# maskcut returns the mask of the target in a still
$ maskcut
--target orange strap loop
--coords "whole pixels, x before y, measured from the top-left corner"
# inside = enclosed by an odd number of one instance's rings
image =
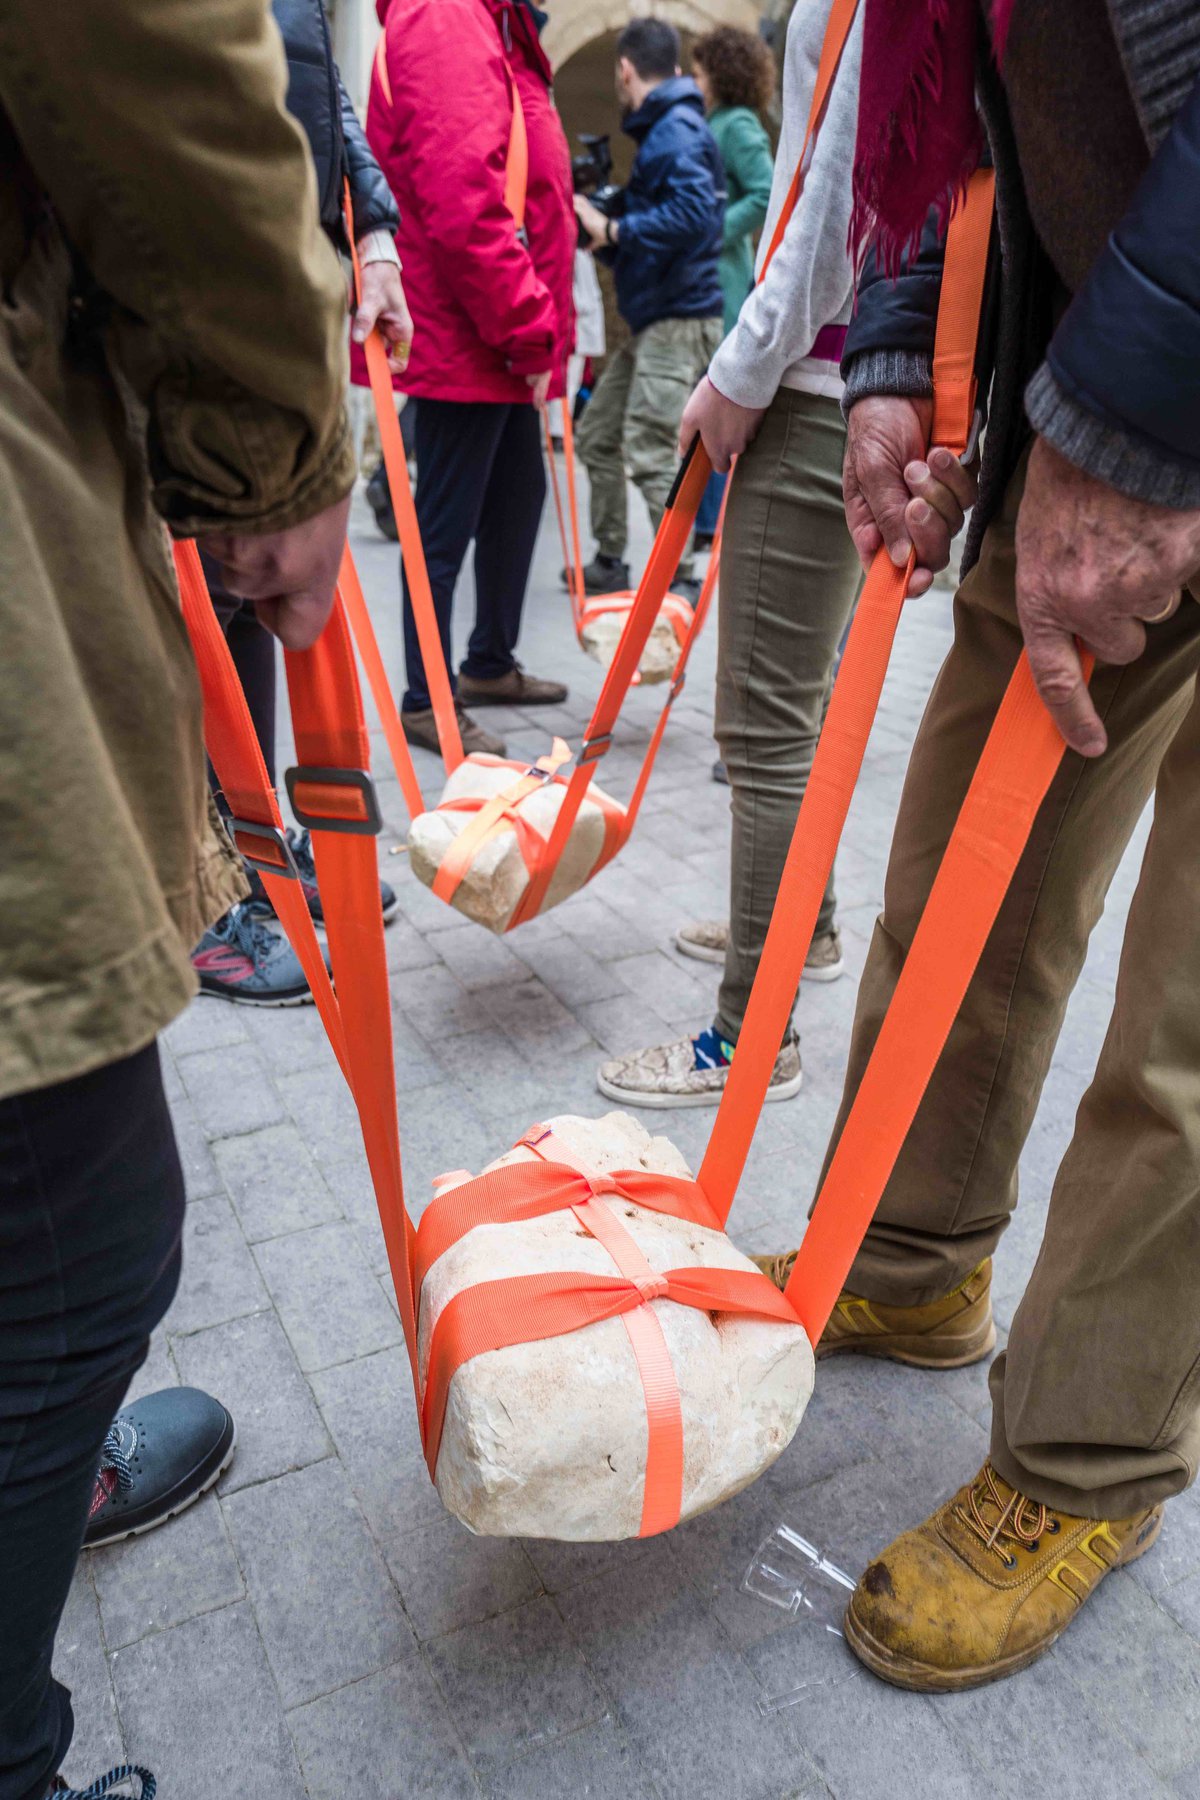
[[[605,1194],[718,1228],[727,1218],[791,1005],[875,712],[907,582],[882,553],[871,570],[846,648],[797,824],[747,1016],[704,1164],[695,1184],[636,1171],[593,1177],[561,1161],[513,1164],[437,1194],[415,1231],[403,1208],[386,964],[370,818],[368,746],[349,635],[340,599],[317,646],[286,656],[299,768],[289,773],[290,788],[316,810],[310,821],[337,993],[314,971],[314,990],[357,1104],[417,1390],[427,1461],[435,1472],[450,1381],[462,1362],[486,1350],[568,1334],[602,1318],[642,1315],[633,1328],[652,1439],[642,1529],[665,1529],[678,1518],[680,1456],[671,1389],[648,1309],[660,1298],[706,1310],[802,1323],[815,1344],[866,1231],[1065,747],[1034,691],[1026,657],[1021,657],[980,760],[784,1295],[757,1273],[693,1268],[656,1273],[610,1230]],[[613,1253],[615,1275],[553,1272],[482,1283],[453,1297],[433,1325],[426,1382],[418,1384],[416,1317],[421,1280],[435,1258],[476,1224],[530,1218],[568,1206]],[[935,441],[961,449],[970,434],[974,401],[973,357],[991,226],[992,177],[980,172],[951,223],[935,354]],[[209,748],[233,805],[277,847],[278,814],[222,635],[203,605],[203,580],[193,548],[177,551],[188,621],[201,667]],[[693,452],[681,474],[554,831],[526,899],[547,882],[569,802],[578,807],[659,604],[708,473],[707,458]],[[296,946],[314,939],[306,905],[280,912]],[[269,870],[264,876],[284,901],[297,884]],[[522,1140],[537,1151],[545,1131]]]
[[[470,823],[452,842],[443,857],[433,884],[434,893],[449,904],[466,874],[476,850],[507,823],[515,831],[528,865],[535,846],[544,844],[542,836],[519,809],[522,802],[545,785],[570,758],[570,751],[563,740],[555,738],[551,755],[540,758],[532,767],[495,758],[490,766],[505,766],[521,771],[516,782],[492,797],[466,796],[442,801],[436,810],[475,813]]]

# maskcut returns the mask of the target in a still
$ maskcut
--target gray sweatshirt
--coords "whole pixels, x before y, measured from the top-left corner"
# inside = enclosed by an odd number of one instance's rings
[[[859,6],[806,171],[801,198],[763,281],[757,282],[710,366],[709,378],[722,394],[744,407],[767,407],[781,386],[838,398],[842,390],[837,361],[809,356],[823,326],[848,323],[853,306],[854,270],[847,248],[851,203],[851,172],[856,138],[863,7]],[[830,0],[797,0],[788,27],[783,74],[783,118],[769,207],[759,246],[759,274],[799,158],[815,86],[818,63],[831,8]]]

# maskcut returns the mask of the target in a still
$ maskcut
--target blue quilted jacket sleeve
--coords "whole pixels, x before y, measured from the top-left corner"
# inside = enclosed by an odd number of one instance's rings
[[[1026,403],[1032,423],[1070,460],[1135,498],[1179,508],[1200,508],[1200,84],[1198,80],[1160,146],[1128,209],[1061,321],[1044,363],[1027,390]]]
[[[357,112],[338,71],[337,76],[340,104],[342,134],[356,230],[360,238],[370,231],[383,228],[395,235],[400,223],[399,210],[385,176],[370,147]]]
[[[931,375],[936,323],[944,262],[944,243],[935,209],[930,211],[916,255],[910,258],[895,280],[879,270],[874,251],[869,252],[859,280],[855,312],[847,331],[841,367],[845,388],[842,410],[848,411],[858,399],[871,395],[931,396]]]

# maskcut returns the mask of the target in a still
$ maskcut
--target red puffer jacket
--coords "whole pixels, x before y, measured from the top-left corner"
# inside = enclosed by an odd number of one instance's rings
[[[396,240],[416,332],[410,364],[394,385],[411,395],[457,401],[519,401],[531,398],[525,375],[553,369],[552,395],[562,393],[566,359],[573,345],[572,267],[576,237],[568,147],[550,94],[551,73],[526,4],[514,0],[378,0],[391,94],[390,105],[375,67],[367,116],[367,136],[401,208],[401,225]],[[527,247],[518,237],[503,198],[514,80],[520,92],[528,136]],[[366,379],[361,352],[355,351],[355,379]]]

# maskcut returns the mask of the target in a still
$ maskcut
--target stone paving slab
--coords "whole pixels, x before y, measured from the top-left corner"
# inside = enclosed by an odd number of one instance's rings
[[[185,1276],[135,1392],[186,1380],[223,1395],[239,1421],[239,1453],[218,1492],[154,1535],[83,1558],[59,1639],[59,1670],[74,1690],[78,1732],[67,1772],[83,1780],[128,1752],[157,1770],[161,1800],[467,1800],[684,1800],[908,1800],[908,1795],[1200,1800],[1200,1500],[1176,1501],[1156,1553],[1110,1579],[1080,1622],[1039,1666],[1004,1684],[942,1701],[896,1693],[861,1673],[835,1637],[822,1640],[821,1685],[778,1703],[814,1663],[798,1627],[740,1590],[752,1553],[777,1522],[789,1521],[851,1572],[976,1469],[988,1442],[986,1369],[929,1375],[880,1363],[826,1363],[798,1439],[759,1483],[728,1505],[653,1543],[578,1545],[474,1539],[444,1513],[423,1467],[407,1367],[358,1127],[312,1009],[257,1013],[202,999],[167,1032],[162,1053],[189,1193]],[[670,943],[677,924],[725,910],[729,794],[710,780],[714,632],[702,641],[635,838],[615,864],[565,906],[499,940],[461,919],[414,881],[404,856],[402,797],[384,772],[381,870],[400,900],[387,936],[406,1185],[419,1213],[441,1168],[479,1165],[551,1110],[603,1110],[593,1076],[602,1059],[709,1023],[721,971],[681,959]],[[874,924],[908,746],[950,632],[948,596],[940,590],[907,614],[837,873],[848,976],[801,992],[805,1087],[797,1100],[766,1108],[731,1222],[753,1249],[795,1241],[837,1107],[856,988]],[[1049,1187],[1106,1024],[1144,827],[1112,884],[1022,1164],[1022,1205],[996,1256],[996,1308],[1003,1338],[1039,1245]],[[602,677],[570,637],[551,519],[546,522],[521,652],[532,669],[570,682],[571,701],[552,715],[496,709],[489,720],[523,754],[539,754],[549,728],[577,734]],[[354,544],[387,659],[399,663],[395,552],[375,537],[359,502]],[[649,688],[631,696],[603,775],[612,792],[627,795],[663,694]],[[698,1163],[712,1113],[646,1114]],[[472,618],[467,574],[454,625],[461,644]],[[439,765],[419,754],[423,791],[437,799]],[[286,719],[280,720],[281,767],[292,757]]]

